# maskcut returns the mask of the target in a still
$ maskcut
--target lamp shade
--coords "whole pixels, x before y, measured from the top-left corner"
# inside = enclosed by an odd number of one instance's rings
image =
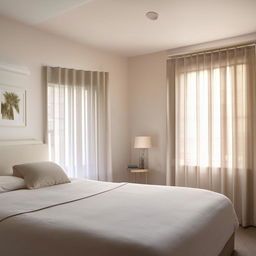
[[[150,136],[136,136],[135,139],[134,148],[151,148],[152,146],[152,141]]]

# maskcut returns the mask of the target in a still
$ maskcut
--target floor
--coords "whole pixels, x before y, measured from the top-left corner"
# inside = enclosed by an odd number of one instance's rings
[[[252,227],[248,228],[239,228],[236,233],[235,238],[235,251],[234,256],[256,256],[256,228]]]

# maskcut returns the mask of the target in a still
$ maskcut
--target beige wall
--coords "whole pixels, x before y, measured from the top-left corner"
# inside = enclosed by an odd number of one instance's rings
[[[132,148],[134,136],[139,135],[152,135],[154,146],[149,152],[149,166],[152,171],[149,177],[149,182],[156,184],[165,184],[166,111],[166,52],[162,52],[134,57],[128,59],[97,50],[39,30],[5,18],[0,17],[0,57],[6,57],[17,61],[27,66],[31,72],[30,76],[16,75],[0,70],[0,84],[7,84],[27,89],[27,127],[21,128],[0,127],[0,140],[33,138],[43,140],[44,136],[44,104],[45,100],[41,69],[42,65],[49,65],[92,70],[108,71],[110,75],[111,119],[114,180],[119,181],[127,180],[127,163],[138,163],[138,151]]]
[[[166,146],[166,56],[167,56],[166,52],[160,52],[158,53],[129,58],[128,64],[129,104],[129,118],[130,140],[132,147],[135,135],[149,135],[153,136],[153,148],[149,150],[149,167],[152,171],[149,176],[149,182],[156,184],[165,184]],[[139,151],[131,148],[131,162],[137,164],[138,164],[138,155]]]
[[[41,67],[44,65],[49,65],[90,70],[108,71],[110,74],[110,84],[112,140],[114,177],[116,181],[123,180],[127,172],[126,168],[129,156],[129,151],[127,109],[127,59],[99,51],[54,35],[49,34],[33,28],[2,17],[0,17],[0,57],[7,57],[15,60],[27,66],[31,72],[31,76],[14,75],[10,73],[1,71],[0,74],[0,83],[26,88],[27,92],[27,127],[21,128],[0,127],[0,140],[19,139],[32,138],[42,140],[44,136],[44,105],[45,101],[41,74]]]

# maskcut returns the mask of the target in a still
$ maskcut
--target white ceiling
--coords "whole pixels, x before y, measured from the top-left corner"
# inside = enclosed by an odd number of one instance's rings
[[[0,13],[4,14],[5,16],[9,16],[20,21],[31,24],[35,24],[40,23],[53,17],[64,13],[74,8],[76,8],[85,3],[91,0],[0,0]]]
[[[27,23],[33,24],[37,27],[54,33],[63,35],[74,40],[105,50],[111,51],[121,55],[132,56],[194,44],[256,32],[256,0],[88,0],[0,0],[0,13],[14,18]],[[159,19],[156,21],[146,20],[145,13],[152,10],[159,13]]]

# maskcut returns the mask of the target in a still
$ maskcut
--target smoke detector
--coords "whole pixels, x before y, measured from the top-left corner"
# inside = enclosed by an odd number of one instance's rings
[[[157,20],[159,15],[158,13],[153,11],[150,11],[145,14],[148,19],[153,20]]]

